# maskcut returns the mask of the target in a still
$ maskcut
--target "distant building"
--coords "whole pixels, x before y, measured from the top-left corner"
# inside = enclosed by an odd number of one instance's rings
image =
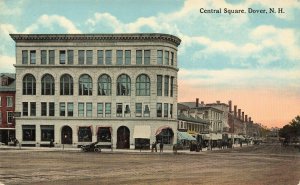
[[[186,132],[195,136],[197,135],[210,133],[209,132],[209,130],[210,122],[204,119],[203,120],[203,115],[201,113],[191,109],[189,107],[182,104],[178,104],[178,130],[184,132]]]
[[[1,73],[0,76],[0,82],[1,80],[0,89],[0,142],[3,143],[7,144],[15,138],[15,122],[14,118],[15,104],[15,95],[16,91],[15,74],[13,73]]]
[[[152,33],[154,34],[11,34],[12,39],[16,42],[16,85],[18,90],[16,96],[16,110],[22,113],[21,117],[17,118],[16,134],[22,145],[31,146],[47,146],[52,139],[55,145],[65,145],[76,146],[91,142],[98,141],[104,146],[122,149],[145,146],[149,148],[150,144],[155,141],[162,142],[168,146],[176,143],[177,117],[177,75],[178,71],[177,52],[181,40],[173,35]]]

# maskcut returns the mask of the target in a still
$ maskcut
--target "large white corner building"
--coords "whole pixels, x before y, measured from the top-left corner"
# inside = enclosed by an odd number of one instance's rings
[[[51,139],[56,146],[72,146],[76,147],[88,143],[98,141],[103,147],[124,149],[128,148],[132,149],[142,147],[149,148],[150,143],[162,141],[167,147],[177,142],[177,95],[178,91],[177,76],[178,71],[177,62],[177,50],[181,40],[174,36],[166,34],[154,34],[11,34],[12,39],[16,42],[16,112],[20,112],[20,117],[16,117],[16,137],[23,146],[48,146]]]

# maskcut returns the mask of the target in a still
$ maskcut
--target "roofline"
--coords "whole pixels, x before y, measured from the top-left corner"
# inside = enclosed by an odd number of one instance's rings
[[[202,107],[194,107],[190,109],[213,109],[219,112],[225,112],[223,111],[213,107],[208,106],[204,106]]]
[[[159,41],[164,41],[169,42],[175,45],[176,46],[180,45],[181,41],[179,38],[175,36],[170,34],[158,33],[119,33],[117,34],[10,34],[11,38],[16,42],[33,42],[37,42],[70,41],[76,41],[74,40],[81,41],[136,41],[140,40]]]

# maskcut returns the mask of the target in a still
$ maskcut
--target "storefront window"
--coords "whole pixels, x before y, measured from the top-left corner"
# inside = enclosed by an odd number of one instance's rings
[[[99,129],[98,127],[97,140],[99,142],[111,142],[111,134],[110,129],[112,128],[108,127],[100,127]]]
[[[89,127],[79,127],[78,134],[78,142],[92,142],[92,135],[91,128]]]
[[[172,130],[173,129],[167,128],[163,129],[162,130],[156,137],[156,140],[159,142],[163,142],[165,144],[171,144],[173,140],[174,134]]]
[[[41,125],[41,141],[52,141],[50,140],[54,141],[54,126],[52,125]]]
[[[25,141],[35,141],[36,139],[36,130],[35,125],[23,125],[22,128],[22,132],[23,136],[22,140]]]

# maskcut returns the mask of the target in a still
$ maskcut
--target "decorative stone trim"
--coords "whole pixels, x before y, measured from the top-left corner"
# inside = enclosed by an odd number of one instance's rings
[[[58,42],[71,41],[87,41],[91,42],[94,41],[98,41],[105,42],[103,41],[112,42],[116,42],[114,41],[122,42],[122,41],[126,42],[135,41],[155,41],[168,42],[176,46],[176,47],[180,44],[181,40],[177,37],[169,34],[153,33],[138,34],[134,33],[131,33],[127,34],[10,34],[11,38],[16,42],[55,42],[60,41]]]

